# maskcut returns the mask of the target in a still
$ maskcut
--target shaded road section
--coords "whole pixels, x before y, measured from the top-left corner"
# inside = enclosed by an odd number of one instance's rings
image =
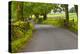
[[[40,51],[44,51],[57,50],[71,49],[76,49],[78,44],[77,41],[78,43],[78,37],[77,39],[78,36],[72,32],[66,29],[65,29],[54,27],[50,25],[42,25],[38,24],[36,25],[35,26],[36,32],[33,33],[32,41],[31,39],[30,42],[19,52],[29,52]]]

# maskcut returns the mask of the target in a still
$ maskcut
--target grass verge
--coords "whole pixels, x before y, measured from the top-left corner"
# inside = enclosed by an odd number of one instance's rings
[[[28,30],[25,34],[26,35],[21,38],[16,40],[11,43],[12,53],[18,52],[22,47],[24,44],[25,46],[25,42],[26,44],[30,39],[32,36],[32,30]]]

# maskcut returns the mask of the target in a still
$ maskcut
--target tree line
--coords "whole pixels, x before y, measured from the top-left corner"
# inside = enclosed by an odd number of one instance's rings
[[[55,13],[56,12],[58,8],[60,11],[64,11],[65,12],[66,22],[69,22],[69,15],[68,8],[68,4],[53,4],[45,3],[41,3],[27,2],[23,2],[15,1],[13,2],[12,3],[12,18],[16,18],[14,19],[23,21],[27,18],[32,18],[32,15],[34,15],[36,19],[39,19],[40,14],[42,17],[43,15],[43,20],[46,20],[47,18],[47,14],[51,12],[52,9]],[[78,16],[78,7],[79,6],[75,5],[75,8],[77,16]]]

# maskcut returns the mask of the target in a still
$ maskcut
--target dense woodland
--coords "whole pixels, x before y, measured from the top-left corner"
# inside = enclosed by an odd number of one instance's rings
[[[76,5],[73,6],[75,7],[72,7],[69,11],[68,6],[70,5],[66,4],[56,4],[42,3],[27,2],[12,1],[14,2],[10,2],[11,6],[10,4],[11,8],[10,6],[11,12],[10,10],[11,14],[11,40],[12,52],[17,52],[19,49],[20,48],[24,45],[27,40],[27,42],[31,39],[33,31],[35,31],[34,28],[35,24],[49,24],[64,28],[66,28],[74,32],[77,32],[78,28],[77,28],[78,26],[77,21],[78,21],[77,17],[78,19],[78,6]],[[53,12],[53,14],[50,13]]]

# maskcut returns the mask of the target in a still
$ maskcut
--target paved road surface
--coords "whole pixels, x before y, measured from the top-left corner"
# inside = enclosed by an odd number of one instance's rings
[[[79,37],[75,34],[65,29],[59,28],[54,27],[50,25],[42,25],[38,24],[36,25],[35,26],[36,31],[33,35],[33,36],[32,40],[19,52],[28,52],[41,51],[45,51],[54,50],[58,50],[71,49],[76,49],[77,47],[77,42],[78,38],[76,37]]]

